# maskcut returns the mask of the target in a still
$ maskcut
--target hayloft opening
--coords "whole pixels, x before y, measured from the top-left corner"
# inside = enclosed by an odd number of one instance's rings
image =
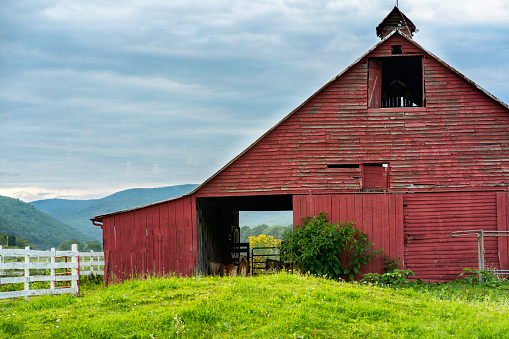
[[[402,54],[402,45],[393,45],[391,46],[392,48],[392,53],[393,55],[397,55]]]
[[[422,56],[405,56],[394,53],[396,45],[393,48],[394,57],[388,57],[372,58],[369,60],[368,87],[368,107],[374,108],[413,107],[425,107],[423,79]]]

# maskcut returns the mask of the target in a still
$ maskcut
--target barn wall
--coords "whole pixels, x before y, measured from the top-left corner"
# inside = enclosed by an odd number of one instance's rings
[[[197,193],[201,196],[255,194],[329,194],[362,189],[362,168],[327,168],[331,164],[389,163],[389,190],[412,191],[470,190],[474,188],[497,189],[507,185],[507,174],[509,170],[509,111],[454,72],[399,35],[394,35],[353,67],[333,81],[212,179]],[[426,107],[394,108],[367,108],[368,60],[372,57],[390,56],[393,44],[402,44],[404,54],[423,55]]]
[[[457,279],[463,268],[478,268],[477,237],[467,237],[451,238],[450,233],[458,231],[482,229],[486,231],[508,231],[509,219],[507,212],[509,208],[509,194],[500,192],[456,192],[454,193],[361,194],[309,195],[294,196],[294,225],[302,225],[302,217],[315,216],[322,212],[326,212],[331,222],[351,221],[356,223],[357,228],[366,233],[373,244],[373,248],[381,248],[392,258],[401,258],[402,262],[401,268],[412,270],[418,278],[427,281],[444,281]],[[508,259],[509,237],[485,238],[485,262],[490,267],[508,270]],[[382,272],[382,261],[380,257],[365,267],[364,272]]]
[[[106,283],[113,281],[145,276],[146,274],[159,276],[164,274],[173,273],[185,276],[191,276],[194,272],[196,262],[197,244],[195,197],[190,196],[110,216],[103,219],[103,233],[106,271],[105,278]]]
[[[368,235],[369,240],[373,243],[373,249],[383,248],[385,254],[393,258],[399,258],[404,259],[403,218],[403,195],[373,194],[345,194],[341,195],[304,195],[294,196],[293,214],[294,218],[294,225],[302,225],[302,217],[317,216],[320,212],[325,212],[331,222],[343,222],[347,221],[356,223],[357,228]],[[374,272],[382,273],[382,259],[379,255],[364,268],[363,273]]]
[[[414,271],[420,279],[428,281],[444,281],[457,279],[464,268],[478,268],[477,238],[475,236],[450,238],[450,233],[458,231],[475,230],[498,231],[498,220],[497,192],[466,192],[464,193],[439,193],[405,194],[404,199],[404,215],[405,223],[404,227],[405,247],[405,268]],[[485,238],[485,263],[491,267],[500,268],[498,238]]]

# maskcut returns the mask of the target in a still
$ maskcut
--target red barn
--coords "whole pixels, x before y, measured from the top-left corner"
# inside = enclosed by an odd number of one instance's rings
[[[413,270],[420,279],[433,281],[455,279],[464,267],[478,268],[477,242],[475,237],[450,238],[452,232],[464,230],[507,231],[509,227],[508,205],[509,161],[509,107],[412,40],[415,26],[396,6],[376,29],[380,42],[319,90],[239,155],[190,194],[148,206],[94,217],[93,222],[102,226],[106,256],[106,279],[135,277],[146,272],[156,274],[173,272],[187,276],[200,272],[206,273],[209,261],[220,261],[230,253],[229,245],[238,239],[238,211],[259,210],[293,210],[294,224],[301,224],[301,218],[325,211],[332,221],[354,221],[362,231],[367,233],[375,248],[382,248],[392,258],[401,257],[403,268]],[[487,265],[508,270],[508,237],[492,237],[485,240],[485,260]],[[382,260],[378,258],[367,266],[365,271],[381,272]]]

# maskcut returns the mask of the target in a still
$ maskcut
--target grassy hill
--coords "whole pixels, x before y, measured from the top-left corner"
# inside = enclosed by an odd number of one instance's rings
[[[53,217],[85,234],[102,242],[102,231],[100,227],[92,225],[90,219],[95,216],[146,205],[160,201],[167,200],[188,193],[198,186],[196,185],[189,184],[185,185],[172,186],[157,188],[139,188],[124,190],[100,199],[82,200],[52,199],[40,200],[29,203],[39,210],[52,215]]]
[[[134,280],[102,289],[93,290],[78,297],[70,295],[32,297],[28,303],[22,299],[0,301],[0,336],[12,339],[27,338],[262,338],[509,338],[509,313],[506,290],[483,286],[472,286],[468,284],[413,285],[409,287],[396,288],[340,282],[298,274],[292,275],[283,273],[244,278],[240,277],[214,278],[207,277],[150,279],[144,281]]]
[[[61,242],[65,242],[75,238],[85,243],[95,240],[92,238],[82,233],[47,214],[40,211],[29,204],[16,199],[0,196],[0,232],[7,235],[14,235],[36,245],[41,249],[48,249],[52,247],[57,247]]]

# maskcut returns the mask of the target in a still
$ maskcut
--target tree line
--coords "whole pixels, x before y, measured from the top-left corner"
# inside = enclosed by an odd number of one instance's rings
[[[288,230],[289,231],[293,230],[293,225],[285,226],[269,226],[265,224],[262,224],[255,227],[251,228],[247,226],[242,226],[240,229],[240,242],[249,242],[249,237],[257,237],[264,233],[267,236],[271,236],[275,239],[282,239],[284,232]]]

